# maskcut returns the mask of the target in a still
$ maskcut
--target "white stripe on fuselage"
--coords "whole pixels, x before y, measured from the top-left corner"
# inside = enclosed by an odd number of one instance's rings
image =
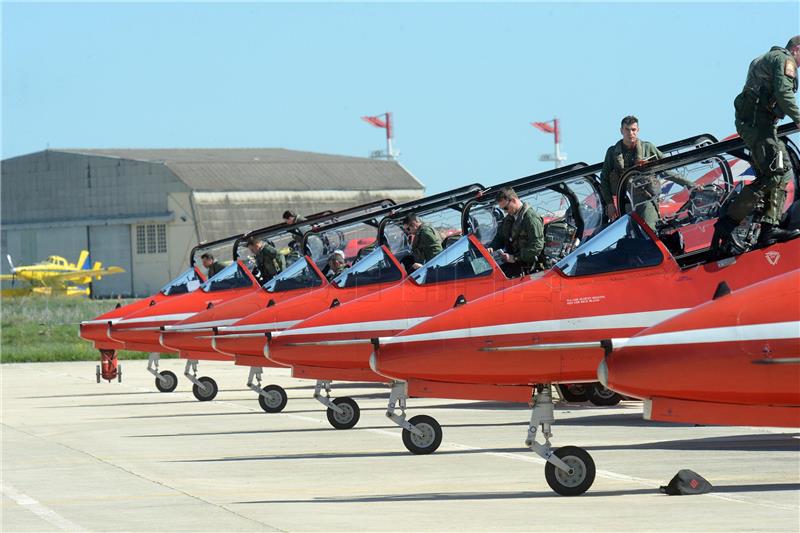
[[[121,318],[111,318],[109,319],[102,319],[83,321],[79,324],[83,325],[102,324],[107,325],[110,321],[113,325],[123,319]]]
[[[548,333],[583,330],[632,328],[643,328],[651,326],[687,310],[688,309],[671,309],[666,310],[621,314],[570,318],[495,325],[439,331],[424,333],[381,338],[380,344],[385,345],[403,342],[414,342],[478,337],[538,333]]]
[[[175,321],[179,321],[187,319],[197,314],[198,313],[178,313],[176,314],[154,315],[145,317],[127,318],[122,319],[116,324],[129,323],[154,322]]]
[[[168,331],[188,331],[199,328],[210,328],[220,326],[226,326],[238,322],[242,317],[230,319],[182,324],[178,324],[164,327]]]
[[[791,339],[800,339],[800,321],[791,321],[787,322],[733,326],[731,326],[650,334],[630,338],[625,342],[624,347],[641,347],[688,344],[706,344],[710,343],[748,341]]]
[[[222,328],[220,328],[219,333],[228,333],[244,331],[270,331],[288,328],[298,324],[302,320],[295,320],[293,321],[274,322],[266,323],[259,323],[234,326],[229,326]]]
[[[275,333],[273,336],[287,336],[313,334],[345,333],[396,330],[401,331],[409,328],[419,323],[429,319],[431,317],[414,317],[409,318],[368,322],[335,324],[334,325],[302,328],[287,330]]]

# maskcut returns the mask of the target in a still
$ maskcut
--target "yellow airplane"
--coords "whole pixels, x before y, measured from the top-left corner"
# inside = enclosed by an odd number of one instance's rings
[[[96,262],[91,269],[86,269],[89,252],[82,249],[76,264],[71,263],[61,256],[50,256],[45,261],[31,265],[15,267],[9,254],[7,258],[12,273],[0,275],[0,281],[11,281],[11,288],[3,288],[0,292],[3,296],[24,296],[32,293],[45,294],[89,295],[89,287],[84,286],[94,280],[100,280],[103,276],[125,272],[121,267],[113,266],[102,269],[102,262]],[[25,283],[24,287],[14,287],[18,281]]]

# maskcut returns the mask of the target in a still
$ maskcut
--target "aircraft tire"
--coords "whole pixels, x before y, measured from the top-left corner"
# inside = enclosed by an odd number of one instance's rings
[[[122,381],[122,365],[120,364],[118,364],[117,369],[117,379],[120,384]]]
[[[559,392],[564,400],[571,403],[579,403],[588,401],[588,398],[585,384],[559,384]]]
[[[545,477],[548,484],[557,494],[564,496],[579,496],[588,490],[594,482],[596,471],[594,462],[589,453],[580,447],[570,446],[563,446],[553,453],[573,469],[573,474],[565,472],[548,462],[545,466]]]
[[[432,417],[425,415],[418,415],[410,418],[409,423],[419,429],[425,434],[421,437],[404,428],[401,437],[405,446],[413,454],[420,455],[431,454],[437,450],[441,443],[443,434],[440,424]]]
[[[155,378],[155,385],[157,389],[161,392],[172,392],[176,389],[178,381],[177,376],[173,372],[166,370],[168,371],[160,371],[159,376]]]
[[[617,405],[621,400],[621,396],[615,392],[605,388],[601,383],[593,383],[587,387],[587,395],[590,402],[596,406],[610,406]]]
[[[288,401],[288,396],[284,389],[280,385],[272,384],[263,388],[263,393],[259,393],[258,400],[259,404],[264,411],[268,413],[279,413],[284,409]]]
[[[214,399],[218,392],[218,385],[212,378],[203,376],[197,380],[206,386],[206,389],[201,389],[198,385],[194,384],[192,390],[195,397],[199,401],[209,401]]]
[[[348,397],[341,397],[333,400],[333,403],[342,409],[344,413],[338,413],[329,407],[327,410],[327,418],[332,427],[336,429],[350,429],[356,425],[360,418],[360,409],[356,401]]]

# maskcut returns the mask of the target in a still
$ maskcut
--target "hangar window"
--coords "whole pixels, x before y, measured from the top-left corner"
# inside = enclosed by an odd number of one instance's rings
[[[142,254],[167,253],[166,224],[148,224],[146,225],[136,225],[136,250],[137,254]]]

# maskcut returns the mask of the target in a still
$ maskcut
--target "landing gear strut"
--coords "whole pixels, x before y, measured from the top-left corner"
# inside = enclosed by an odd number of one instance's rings
[[[407,382],[392,382],[391,391],[386,416],[403,429],[402,436],[403,443],[410,452],[419,455],[433,453],[440,446],[443,435],[440,424],[432,417],[425,415],[418,415],[406,421],[406,401],[408,397]],[[395,409],[398,402],[401,414],[397,416]]]
[[[258,400],[259,404],[264,411],[268,413],[277,413],[282,411],[285,407],[288,401],[288,396],[284,389],[278,385],[274,384],[262,388],[261,383],[262,367],[251,367],[247,382],[247,386],[258,394]],[[255,378],[256,383],[252,382]]]
[[[358,422],[360,418],[360,409],[356,401],[351,398],[347,397],[338,398],[334,400],[330,400],[330,381],[317,380],[313,398],[327,407],[327,418],[332,427],[339,429],[349,429],[355,426]],[[323,389],[326,391],[324,396],[320,393]]]
[[[554,414],[554,407],[550,384],[537,384],[532,395],[532,409],[526,444],[534,452],[547,461],[545,468],[545,477],[548,484],[557,494],[568,496],[574,496],[582,494],[592,486],[595,476],[595,466],[590,454],[581,448],[573,446],[566,446],[556,450],[552,449],[549,440],[552,435],[551,426],[555,421]],[[545,442],[540,444],[536,440],[540,425]]]
[[[189,359],[186,364],[184,374],[193,384],[192,392],[198,401],[210,401],[217,395],[218,389],[217,383],[211,377],[203,377],[197,378],[197,369],[198,361]]]
[[[158,368],[159,366],[160,354],[156,352],[152,352],[149,356],[147,370],[149,372],[155,376],[155,387],[161,392],[173,392],[177,386],[178,380],[176,375],[170,371],[163,371],[159,372]]]

